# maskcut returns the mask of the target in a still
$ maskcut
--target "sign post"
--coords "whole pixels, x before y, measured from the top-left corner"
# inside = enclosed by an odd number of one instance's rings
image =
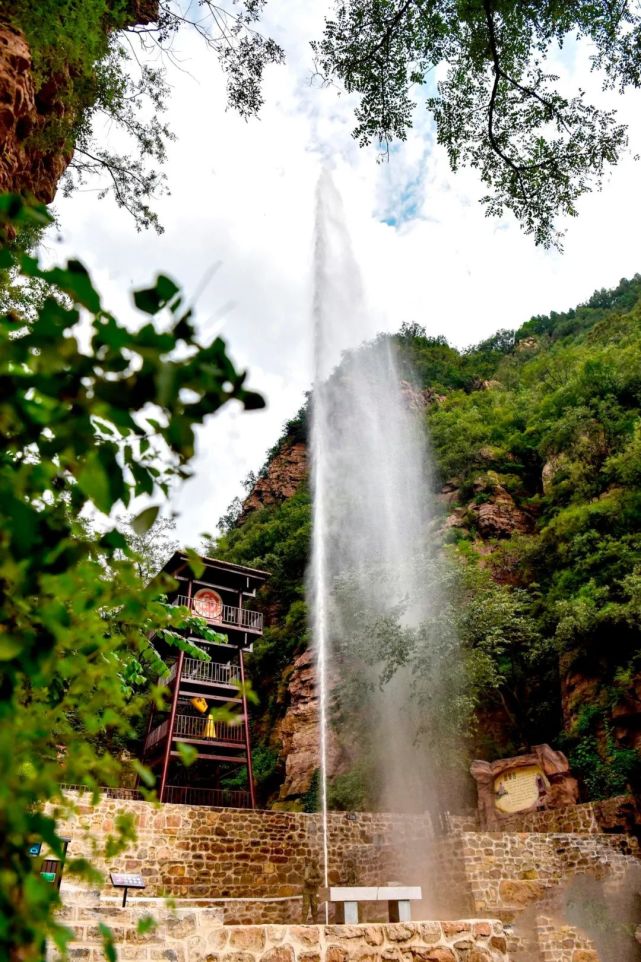
[[[126,906],[128,888],[145,889],[145,884],[141,875],[124,873],[117,873],[111,872],[110,877],[112,885],[116,888],[124,888],[123,896],[122,907]]]

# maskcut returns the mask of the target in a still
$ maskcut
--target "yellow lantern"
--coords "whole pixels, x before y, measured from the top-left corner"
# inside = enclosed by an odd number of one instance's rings
[[[192,706],[201,713],[203,714],[207,711],[208,707],[207,702],[203,697],[193,697],[191,701]]]

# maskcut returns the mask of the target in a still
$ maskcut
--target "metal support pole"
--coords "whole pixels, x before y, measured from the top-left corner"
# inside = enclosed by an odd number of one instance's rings
[[[164,756],[159,796],[159,800],[163,803],[170,758],[178,697],[180,688],[181,677],[184,658],[184,652],[180,651],[178,660],[171,706],[170,713],[167,737]]]
[[[164,796],[172,745],[178,697],[179,693],[184,659],[184,652],[181,650],[178,658],[174,689],[172,699],[168,730],[168,734],[163,763],[159,800],[164,802]],[[193,574],[188,585],[188,606],[191,612]]]
[[[244,716],[245,742],[246,750],[248,779],[252,810],[256,808],[256,803],[251,751],[249,727],[248,708],[245,689],[245,679],[243,653],[239,647],[238,651],[242,691],[242,701]]]

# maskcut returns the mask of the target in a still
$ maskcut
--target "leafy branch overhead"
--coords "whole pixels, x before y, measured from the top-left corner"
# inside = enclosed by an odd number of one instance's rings
[[[538,245],[560,247],[562,235],[555,226],[558,217],[577,215],[577,201],[588,191],[598,189],[627,146],[627,132],[614,111],[600,108],[580,89],[568,95],[559,75],[550,68],[550,55],[576,36],[585,42],[605,88],[622,91],[641,85],[641,15],[631,0],[598,4],[583,0],[339,0],[320,40],[312,43],[318,75],[328,84],[337,81],[359,96],[354,134],[362,146],[378,142],[387,152],[392,141],[406,139],[420,99],[434,119],[438,142],[446,149],[453,172],[467,166],[477,169],[487,192],[481,199],[489,216],[500,216],[509,210]],[[162,230],[152,201],[167,189],[163,166],[173,134],[163,118],[169,95],[165,66],[181,67],[177,39],[180,28],[193,29],[213,54],[226,77],[228,105],[246,119],[257,116],[263,104],[264,69],[283,62],[285,54],[277,42],[259,31],[266,0],[219,3],[207,0],[184,4],[169,0],[116,4],[111,0],[38,0],[14,0],[8,13],[10,22],[24,32],[33,56],[34,77],[47,104],[47,127],[37,135],[71,158],[62,187],[67,193],[96,178],[100,195],[110,194],[133,217],[138,227]]]
[[[488,215],[500,216],[509,209],[538,245],[560,247],[561,235],[555,228],[556,217],[577,214],[576,202],[584,193],[601,185],[608,166],[616,164],[627,143],[626,127],[618,122],[614,111],[599,109],[579,89],[573,97],[563,93],[559,77],[544,66],[551,52],[574,35],[590,42],[593,68],[601,71],[605,87],[622,90],[641,84],[641,16],[631,2],[595,4],[584,0],[569,0],[563,3],[511,0],[350,0],[338,3],[333,18],[326,21],[323,39],[313,44],[319,74],[328,82],[336,77],[349,91],[360,95],[354,134],[362,146],[377,141],[387,148],[393,140],[404,140],[412,126],[416,102],[422,96],[435,121],[438,142],[446,148],[452,171],[466,165],[477,169],[488,192],[482,199]],[[439,79],[433,94],[429,75],[437,67]]]

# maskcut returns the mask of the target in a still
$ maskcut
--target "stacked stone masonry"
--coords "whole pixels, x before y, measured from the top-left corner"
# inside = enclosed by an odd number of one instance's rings
[[[154,805],[145,802],[103,798],[93,807],[89,795],[69,793],[77,812],[61,823],[61,831],[70,837],[69,857],[91,856],[95,845],[115,831],[117,817],[128,813],[133,819],[137,838],[122,855],[112,861],[94,860],[105,876],[111,870],[143,874],[149,895],[227,900],[252,900],[244,904],[227,901],[227,921],[271,922],[292,919],[292,898],[299,899],[306,860],[311,858],[320,862],[322,843],[319,816],[300,813],[238,810],[176,805]],[[363,813],[333,813],[329,820],[330,851],[329,884],[350,881],[344,876],[347,865],[359,884],[366,885],[399,879],[408,884],[420,884],[419,873],[428,855],[431,836],[429,818]]]
[[[611,945],[617,931],[621,934],[622,947],[616,962],[641,959],[641,950],[631,935],[640,918],[637,892],[641,891],[641,865],[637,840],[629,835],[596,833],[495,833],[463,832],[443,839],[438,846],[438,875],[443,889],[448,893],[457,893],[457,900],[449,906],[459,913],[500,918],[508,926],[510,958],[515,962],[596,962],[615,959],[598,944],[605,938]],[[437,914],[446,908],[436,905]]]
[[[596,833],[603,832],[622,833],[632,831],[641,819],[634,799],[629,796],[619,796],[606,800],[579,804],[561,808],[514,814],[508,819],[504,819],[500,829],[486,829],[487,831],[540,833]],[[478,814],[464,816],[454,815],[448,816],[450,829],[455,832],[467,831],[474,832],[480,829]]]
[[[350,925],[262,925],[229,927],[221,925],[218,909],[195,907],[168,909],[160,902],[153,905],[129,905],[124,909],[104,901],[87,899],[64,909],[61,919],[74,933],[69,952],[70,959],[85,962],[105,962],[99,923],[111,927],[121,962],[508,962],[506,937],[500,922],[470,920],[440,923],[436,922]],[[139,933],[138,922],[150,914],[157,923],[151,931]]]
[[[330,816],[330,883],[355,883],[345,876],[347,868],[362,885],[398,880],[423,886],[427,901],[413,905],[413,918],[495,918],[506,925],[509,962],[611,962],[597,947],[602,936],[590,916],[582,917],[576,905],[600,906],[598,914],[625,930],[629,948],[631,922],[639,921],[638,893],[641,889],[641,866],[637,838],[619,831],[620,802],[599,811],[584,805],[567,824],[584,827],[582,832],[495,832],[460,831],[471,823],[453,820],[450,833],[434,843],[427,817],[335,813]],[[261,812],[152,804],[104,798],[94,808],[86,795],[72,795],[77,810],[60,827],[71,838],[70,857],[87,855],[115,829],[117,816],[128,813],[133,819],[138,838],[119,858],[99,863],[100,869],[141,873],[147,884],[145,897],[171,896],[180,900],[181,911],[196,912],[199,927],[206,921],[245,928],[251,925],[292,926],[300,917],[302,875],[307,858],[320,860],[321,836],[318,816],[299,813]],[[469,954],[453,944],[429,948],[431,955],[419,952],[416,943],[396,953],[363,945],[359,934],[359,953],[336,953],[329,942],[310,959],[297,947],[267,957],[267,962],[419,962],[473,962],[495,957]],[[263,956],[282,945],[265,943],[265,952],[229,959],[216,948],[207,962],[264,962]],[[381,924],[386,917],[386,906],[372,902],[361,920]],[[62,888],[64,904],[72,911],[79,893],[68,878]],[[91,962],[90,926],[85,926],[76,947]],[[90,896],[104,910],[113,891],[107,885]],[[151,949],[146,952],[128,958],[155,959]],[[183,961],[179,954],[162,956],[169,962]],[[609,820],[611,834],[595,830]],[[629,962],[626,949],[616,960]]]

